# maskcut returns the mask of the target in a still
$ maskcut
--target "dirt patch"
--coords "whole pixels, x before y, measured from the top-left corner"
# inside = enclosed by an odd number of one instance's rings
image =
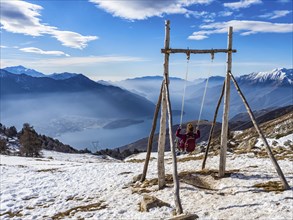
[[[103,209],[104,209],[108,206],[107,205],[102,203],[104,202],[102,201],[99,202],[82,206],[78,206],[70,209],[64,212],[57,213],[56,215],[52,216],[52,219],[54,220],[58,220],[67,217],[72,217],[78,212],[84,212],[95,211]]]
[[[284,191],[284,189],[283,184],[279,181],[268,181],[270,182],[256,184],[252,186],[259,188],[262,188],[264,191],[269,192],[280,192]]]

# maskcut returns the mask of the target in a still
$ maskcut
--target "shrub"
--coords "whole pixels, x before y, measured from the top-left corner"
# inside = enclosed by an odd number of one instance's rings
[[[4,154],[7,153],[8,149],[7,142],[5,139],[0,139],[0,153]]]
[[[11,126],[10,128],[6,128],[5,133],[8,137],[15,137],[17,134],[17,130],[15,126]]]
[[[26,124],[23,125],[23,128],[21,132],[20,139],[21,148],[20,146],[20,152],[22,156],[31,157],[39,157],[40,155],[41,148],[42,144],[42,142],[39,138],[38,135],[33,128],[33,127],[26,123]]]

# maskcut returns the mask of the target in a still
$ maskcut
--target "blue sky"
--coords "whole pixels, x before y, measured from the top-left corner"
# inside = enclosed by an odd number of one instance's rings
[[[8,66],[20,65],[37,70],[46,74],[57,72],[69,72],[82,73],[95,80],[117,80],[148,75],[163,75],[163,55],[159,52],[164,45],[164,24],[166,19],[171,20],[171,48],[207,49],[225,49],[227,45],[227,32],[228,26],[233,26],[234,30],[233,41],[233,48],[238,51],[233,57],[232,72],[236,75],[242,75],[257,71],[269,71],[278,67],[292,68],[293,48],[292,0],[173,0],[73,0],[40,0],[32,1],[10,0],[1,0],[1,68]],[[212,65],[209,54],[205,55],[191,55],[189,69],[190,79],[205,77],[212,75],[225,75],[226,63],[226,54],[217,54]],[[170,75],[183,78],[186,70],[186,56],[182,54],[172,54],[170,58]]]

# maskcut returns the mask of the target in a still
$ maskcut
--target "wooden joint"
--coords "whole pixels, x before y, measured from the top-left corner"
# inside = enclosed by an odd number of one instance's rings
[[[190,53],[189,49],[186,53],[187,59],[189,62],[190,58]]]

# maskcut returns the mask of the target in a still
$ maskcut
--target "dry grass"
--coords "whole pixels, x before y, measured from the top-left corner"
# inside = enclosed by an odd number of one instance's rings
[[[273,152],[274,157],[278,160],[283,160],[287,159],[291,161],[293,161],[293,151],[287,149],[281,148],[276,148],[278,149],[274,149]],[[254,151],[253,153],[259,158],[269,158],[268,154],[265,149],[260,150],[262,151]]]
[[[24,215],[21,214],[21,210],[13,212],[10,211],[0,214],[0,216],[3,216],[8,215],[10,219],[11,218],[17,217],[21,217]]]
[[[131,160],[127,160],[124,162],[135,163],[140,163],[145,162],[145,159],[129,159]],[[150,160],[151,161],[157,158],[151,157]]]
[[[177,162],[186,162],[196,160],[202,160],[204,157],[204,155],[199,155],[201,156],[189,156],[182,158],[177,158]]]
[[[119,175],[125,175],[133,173],[134,172],[123,172],[121,173],[117,174]]]
[[[143,188],[131,188],[133,189],[131,190],[133,195],[135,193],[140,194],[153,192],[151,190]]]
[[[103,209],[104,209],[108,206],[105,204],[104,205],[102,201],[95,203],[86,205],[84,206],[78,206],[70,209],[64,212],[57,213],[56,215],[52,216],[52,219],[55,220],[61,219],[66,217],[70,217],[74,216],[77,212],[82,212],[95,211]]]
[[[179,181],[180,181],[198,188],[208,189],[209,190],[213,190],[212,186],[210,184],[206,179],[205,177],[210,176],[211,176],[215,179],[219,179],[218,176],[218,170],[213,170],[203,169],[205,170],[195,171],[184,171],[179,173],[178,175]],[[131,185],[133,186],[132,193],[138,193],[140,194],[146,192],[146,193],[150,191],[146,190],[143,190],[147,188],[158,185],[158,178],[154,178],[152,179],[147,179],[142,183],[138,183],[135,185]],[[171,174],[167,174],[166,173],[165,178],[166,185],[170,185],[173,184],[173,175]],[[240,171],[235,169],[235,170],[226,171],[225,173],[225,177],[229,177],[232,175],[231,174],[239,172]]]
[[[265,191],[268,192],[280,192],[284,191],[284,188],[281,182],[279,181],[268,181],[270,182],[256,184],[252,186],[259,188],[261,188]]]
[[[36,161],[49,162],[51,161],[47,159],[35,159]]]
[[[56,168],[51,168],[49,169],[43,169],[35,171],[37,172],[53,172],[51,173],[58,171],[58,169]]]
[[[233,153],[238,155],[243,154],[245,154],[251,152],[247,149],[235,149]]]
[[[127,160],[126,162],[133,163],[141,163],[145,161],[145,159],[129,159],[131,160]]]

